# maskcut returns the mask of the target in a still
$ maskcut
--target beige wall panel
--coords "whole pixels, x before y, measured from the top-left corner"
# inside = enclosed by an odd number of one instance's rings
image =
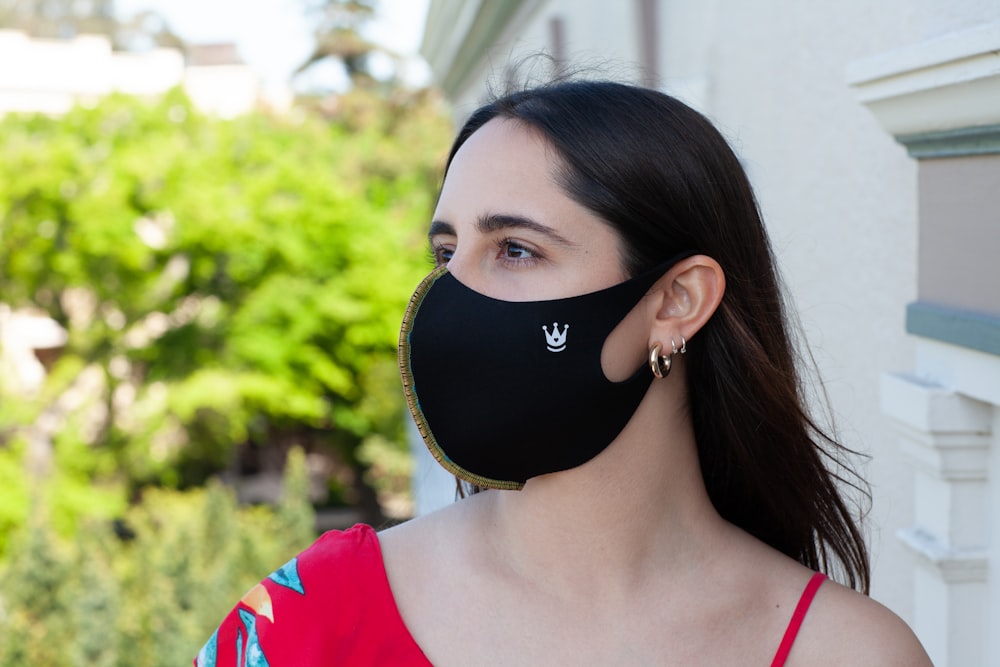
[[[919,190],[919,250],[918,299],[929,303],[1000,316],[1000,154],[922,160],[918,168]]]

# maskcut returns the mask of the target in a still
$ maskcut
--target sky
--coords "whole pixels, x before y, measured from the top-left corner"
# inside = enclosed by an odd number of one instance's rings
[[[266,86],[277,86],[287,82],[292,71],[308,57],[312,47],[311,25],[305,13],[303,0],[116,0],[119,15],[125,17],[150,8],[163,16],[172,30],[187,42],[198,43],[235,42],[242,58],[257,71]],[[407,63],[406,80],[419,84],[425,83],[429,75],[426,65],[417,55],[429,0],[380,0],[377,16],[367,36],[373,41],[397,53],[414,57]],[[296,83],[338,86],[339,69],[319,66],[307,78]]]

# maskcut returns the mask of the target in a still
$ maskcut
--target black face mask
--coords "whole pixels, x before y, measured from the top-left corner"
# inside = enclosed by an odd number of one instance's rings
[[[407,402],[425,442],[441,465],[459,478],[482,487],[517,490],[531,477],[575,468],[596,456],[618,436],[638,407],[653,378],[645,363],[622,383],[606,379],[600,362],[606,338],[666,271],[682,257],[677,257],[649,272],[609,288],[576,297],[537,302],[507,302],[487,297],[463,285],[442,266],[432,272],[418,287],[409,304],[400,335],[399,360]]]

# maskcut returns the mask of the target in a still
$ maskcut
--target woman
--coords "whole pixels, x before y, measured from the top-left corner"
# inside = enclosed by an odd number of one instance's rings
[[[734,154],[708,121],[676,100],[652,90],[605,82],[565,82],[507,95],[477,110],[461,130],[453,146],[429,237],[438,268],[418,287],[404,321],[399,358],[408,402],[433,454],[475,492],[454,505],[375,535],[367,526],[329,534],[248,594],[201,653],[198,664],[279,664],[493,665],[929,665],[929,660],[910,630],[895,615],[865,596],[869,581],[868,553],[835,476],[824,466],[842,453],[806,413],[770,249],[749,184]],[[848,586],[828,581],[817,569],[839,576]]]

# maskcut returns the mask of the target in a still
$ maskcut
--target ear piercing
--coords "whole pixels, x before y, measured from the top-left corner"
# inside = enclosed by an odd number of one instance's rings
[[[681,334],[681,346],[679,350],[676,345],[675,340],[671,337],[671,353],[667,355],[661,355],[661,346],[658,342],[650,349],[649,360],[650,369],[656,378],[662,378],[668,375],[672,366],[672,359],[673,355],[686,353],[686,338]]]

